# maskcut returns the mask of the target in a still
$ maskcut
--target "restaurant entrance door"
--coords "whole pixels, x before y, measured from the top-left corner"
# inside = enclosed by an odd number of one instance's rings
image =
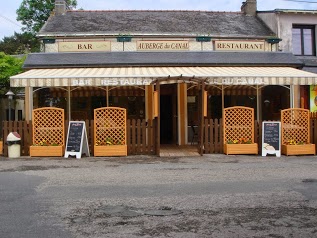
[[[176,144],[178,143],[177,134],[178,136],[177,130],[178,126],[177,125],[177,84],[167,84],[165,85],[161,85],[160,106],[160,143],[163,144]]]

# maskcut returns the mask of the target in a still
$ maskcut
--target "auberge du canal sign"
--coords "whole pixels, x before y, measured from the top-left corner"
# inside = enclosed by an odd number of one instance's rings
[[[177,40],[168,40],[164,41],[160,40],[150,40],[146,41],[137,41],[137,50],[140,51],[174,51],[189,50],[189,42],[187,41],[181,40],[175,41]]]

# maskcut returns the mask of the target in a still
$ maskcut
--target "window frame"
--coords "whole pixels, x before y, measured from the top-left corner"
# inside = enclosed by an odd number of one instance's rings
[[[294,55],[301,56],[316,56],[316,29],[315,31],[316,26],[314,25],[307,25],[293,24],[292,29],[292,44],[293,44],[294,39],[293,36],[293,29],[299,29],[300,31],[300,36],[301,44],[300,46],[301,54],[295,54],[294,50],[294,45],[292,45],[292,51],[294,54]],[[305,47],[304,30],[308,29],[311,30],[312,34],[311,44],[312,50],[311,54],[306,54],[305,51]]]

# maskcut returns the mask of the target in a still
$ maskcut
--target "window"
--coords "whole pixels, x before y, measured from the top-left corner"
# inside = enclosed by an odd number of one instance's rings
[[[13,121],[15,121],[15,109],[13,109],[11,108],[10,116],[10,120]],[[9,121],[9,109],[6,109],[6,120]]]
[[[22,110],[18,110],[18,121],[22,121]]]
[[[305,55],[309,56],[316,55],[315,52],[315,26],[295,25],[292,30],[292,37],[293,53],[296,55]]]

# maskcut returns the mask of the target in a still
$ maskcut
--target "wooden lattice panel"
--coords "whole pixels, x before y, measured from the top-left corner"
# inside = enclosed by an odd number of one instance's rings
[[[304,143],[310,143],[310,124],[309,113],[310,113],[308,109],[294,108],[292,109],[286,109],[281,111],[281,116],[282,138],[282,144],[287,144],[287,142],[291,141],[291,140],[296,142],[297,143],[303,142]]]
[[[122,108],[114,107],[103,107],[105,108],[94,109],[94,124],[95,140],[95,144],[102,145],[106,145],[110,143],[114,145],[126,145],[126,109]]]
[[[254,142],[254,110],[253,108],[243,107],[230,107],[225,109],[224,110],[224,144],[225,144],[229,141],[231,141],[238,140],[242,138],[246,139],[250,139],[253,144]]]
[[[64,109],[57,108],[53,107],[45,107],[43,108],[35,109],[32,111],[33,125],[33,144],[40,145],[38,144],[43,143],[50,145],[54,144],[57,145],[64,145]]]

